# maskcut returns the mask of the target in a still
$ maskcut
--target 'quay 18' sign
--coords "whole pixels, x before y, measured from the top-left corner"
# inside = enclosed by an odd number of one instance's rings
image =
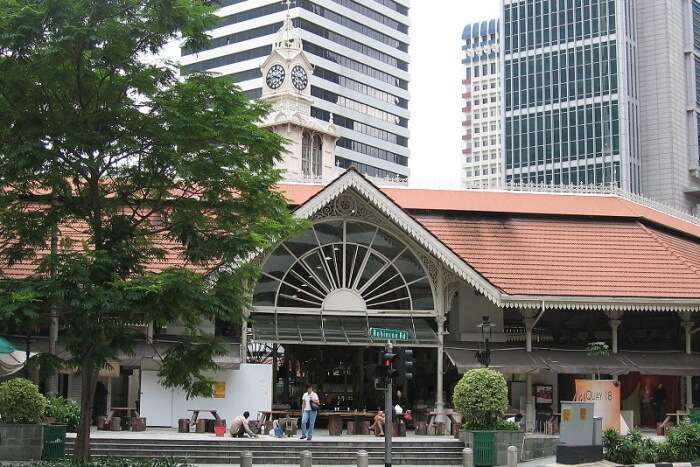
[[[407,331],[399,329],[375,328],[369,328],[369,333],[370,337],[374,339],[378,339],[394,341],[406,341],[409,339],[409,335]]]

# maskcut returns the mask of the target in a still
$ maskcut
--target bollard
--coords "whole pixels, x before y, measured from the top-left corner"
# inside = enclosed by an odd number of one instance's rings
[[[464,448],[462,452],[463,456],[462,465],[462,467],[474,467],[473,449],[469,448]]]
[[[364,450],[359,450],[357,453],[357,467],[368,467],[368,452]]]
[[[253,455],[251,451],[245,451],[241,453],[241,464],[240,462],[241,467],[252,467],[253,463]]]
[[[300,459],[300,467],[312,467],[312,455],[311,451],[306,450],[301,452]]]
[[[509,446],[507,449],[507,466],[510,467],[517,467],[518,461],[518,451],[517,447],[513,446]]]

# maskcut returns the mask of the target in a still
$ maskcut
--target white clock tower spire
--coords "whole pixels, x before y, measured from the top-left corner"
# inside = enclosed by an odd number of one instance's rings
[[[264,81],[261,98],[271,104],[272,110],[262,125],[283,136],[289,141],[286,154],[280,164],[285,173],[284,177],[286,181],[328,182],[335,176],[335,146],[337,139],[335,124],[311,117],[311,105],[313,101],[311,94],[311,77],[313,73],[313,66],[304,52],[300,31],[294,26],[291,14],[291,0],[285,0],[287,7],[286,18],[273,44],[271,54],[260,67]]]

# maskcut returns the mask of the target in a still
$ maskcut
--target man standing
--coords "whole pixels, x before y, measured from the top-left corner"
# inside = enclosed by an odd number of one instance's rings
[[[233,421],[230,432],[233,437],[243,438],[247,434],[251,438],[255,438],[256,436],[254,432],[250,428],[248,421],[249,416],[249,412],[245,411],[242,415],[237,416]]]
[[[656,422],[659,423],[664,421],[665,406],[666,396],[666,391],[663,384],[659,383],[654,391],[653,395],[656,412]]]
[[[302,397],[302,411],[303,411],[301,427],[302,431],[301,439],[312,440],[313,432],[316,418],[320,404],[318,396],[313,390],[313,385],[307,385],[307,390]]]

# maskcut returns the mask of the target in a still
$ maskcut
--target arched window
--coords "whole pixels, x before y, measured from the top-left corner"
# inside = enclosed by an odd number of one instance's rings
[[[314,176],[320,177],[322,173],[322,143],[320,135],[314,135],[313,139],[312,160],[313,164],[312,169]]]
[[[311,138],[308,133],[304,132],[302,138],[302,174],[307,176],[311,174]]]
[[[293,239],[283,242],[268,258],[263,267],[263,274],[255,288],[254,305],[260,308],[268,307],[346,312],[429,311],[434,309],[432,290],[428,277],[421,263],[406,245],[385,231],[371,224],[353,220],[339,220],[318,223]]]

